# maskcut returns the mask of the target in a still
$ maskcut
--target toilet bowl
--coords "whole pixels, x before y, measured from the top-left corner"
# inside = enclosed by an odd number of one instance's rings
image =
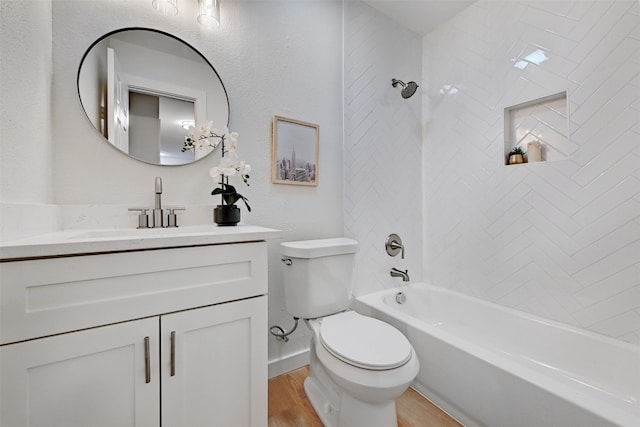
[[[408,387],[419,371],[419,362],[411,345],[401,332],[382,321],[364,316],[352,311],[348,311],[323,318],[306,321],[313,333],[311,348],[310,376],[305,380],[305,391],[316,412],[326,426],[355,427],[360,426],[375,427],[397,426],[397,419],[395,401]]]
[[[304,384],[305,393],[325,427],[397,427],[395,399],[405,391],[419,372],[419,361],[410,343],[400,331],[385,322],[347,310],[351,299],[353,259],[358,247],[357,242],[351,239],[338,238],[282,243],[285,285],[285,300],[287,311],[295,317],[302,318],[313,333],[310,348],[310,372]]]

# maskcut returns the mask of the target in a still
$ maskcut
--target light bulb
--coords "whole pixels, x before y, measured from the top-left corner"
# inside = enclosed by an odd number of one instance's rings
[[[197,20],[203,27],[208,28],[217,28],[220,23],[220,17],[219,0],[198,0],[198,13]]]
[[[173,16],[178,14],[177,0],[152,0],[152,6],[157,10],[163,14],[167,16]]]

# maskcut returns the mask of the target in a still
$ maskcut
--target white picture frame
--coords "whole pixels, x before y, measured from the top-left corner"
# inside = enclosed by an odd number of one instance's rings
[[[312,186],[318,186],[319,158],[319,125],[285,117],[274,115],[272,133],[272,183],[277,184]]]

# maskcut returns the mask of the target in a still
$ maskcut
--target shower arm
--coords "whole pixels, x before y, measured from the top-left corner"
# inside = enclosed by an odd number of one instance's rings
[[[409,81],[411,82],[405,84],[403,81],[393,78],[392,81],[392,86],[395,88],[399,82],[402,86],[401,94],[403,98],[407,99],[414,95],[414,94],[419,86],[419,85],[414,82],[415,81]]]

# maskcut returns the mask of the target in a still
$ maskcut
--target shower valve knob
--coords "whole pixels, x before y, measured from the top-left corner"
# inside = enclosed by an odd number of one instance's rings
[[[394,257],[400,253],[403,260],[404,258],[404,245],[402,244],[402,240],[400,236],[394,233],[389,235],[386,240],[385,244],[385,248],[388,255]]]

